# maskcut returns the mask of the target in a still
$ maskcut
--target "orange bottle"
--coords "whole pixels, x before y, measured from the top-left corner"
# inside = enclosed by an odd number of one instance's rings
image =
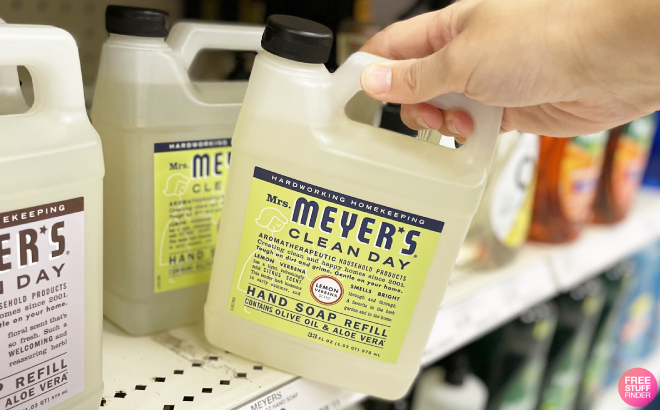
[[[542,137],[541,144],[535,200],[529,239],[535,241],[553,243],[563,243],[577,238],[584,226],[591,221],[593,214],[593,204],[603,163],[605,147],[609,136],[609,130],[598,133],[571,138]]]
[[[639,186],[648,160],[649,152],[656,126],[655,113],[634,121],[624,126],[613,129],[606,150],[605,158],[594,207],[594,219],[596,223],[610,224],[622,220],[626,215]]]

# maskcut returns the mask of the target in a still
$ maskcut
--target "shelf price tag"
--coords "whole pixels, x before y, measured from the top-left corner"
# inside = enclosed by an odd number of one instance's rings
[[[340,410],[349,405],[357,402],[365,397],[363,394],[358,393],[323,384],[306,379],[297,379],[238,408],[238,410]]]

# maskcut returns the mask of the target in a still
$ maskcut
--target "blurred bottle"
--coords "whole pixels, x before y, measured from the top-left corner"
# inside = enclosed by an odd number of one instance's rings
[[[649,151],[656,128],[656,117],[655,113],[636,120],[624,126],[613,129],[606,149],[606,153],[595,202],[594,215],[594,222],[607,224],[618,222],[626,216],[636,192],[641,182],[649,156]]]
[[[652,322],[652,327],[651,325],[649,340],[647,344],[647,354],[656,350],[660,345],[660,260],[656,265],[656,269],[652,272],[648,272],[654,276],[655,303]],[[656,242],[655,247],[657,252],[660,253],[660,242]]]
[[[437,365],[424,370],[418,378],[413,395],[412,410],[485,410],[488,398],[488,391],[483,381],[470,372],[469,362],[465,352],[460,350],[440,360]]]
[[[497,147],[482,200],[473,220],[457,260],[457,266],[472,269],[492,269],[503,265],[511,261],[527,238],[531,219],[536,181],[540,139],[537,135],[520,133],[515,130],[499,136]]]
[[[604,151],[610,131],[602,132],[568,139],[562,138],[542,137],[539,164],[539,170],[529,239],[540,242],[563,243],[575,239],[592,217],[593,204],[604,157]]]
[[[622,306],[626,288],[633,271],[633,265],[628,261],[623,261],[618,263],[612,268],[603,273],[600,277],[605,287],[605,299],[602,311],[596,327],[595,336],[591,345],[576,408],[578,410],[587,410],[591,409],[596,398],[602,394],[606,386],[607,374],[615,348],[616,326],[617,317]]]
[[[650,156],[648,161],[643,180],[643,185],[651,187],[660,187],[660,127],[656,127],[655,134],[650,152]],[[656,123],[660,122],[659,117],[660,113],[656,112]]]
[[[631,257],[628,261],[632,264],[633,274],[630,280],[630,286],[626,292],[622,306],[617,316],[616,331],[616,345],[608,380],[608,384],[616,383],[622,374],[649,352],[649,341],[656,302],[658,298],[657,274],[660,261],[660,249],[654,244],[645,248]]]
[[[545,373],[538,410],[570,410],[574,408],[588,353],[605,299],[605,290],[601,279],[592,279],[570,291],[555,298],[559,311],[558,325],[552,343],[548,357],[548,363]]]
[[[475,373],[486,383],[489,393],[487,410],[503,410],[507,409],[526,410],[533,410],[537,404],[548,352],[557,321],[557,308],[553,302],[537,304],[525,312],[517,319],[490,333],[467,348],[470,355],[470,363]]]
[[[345,19],[340,23],[336,38],[336,56],[338,65],[343,64],[350,55],[358,51],[369,39],[384,27],[374,23],[371,13],[372,0],[355,0],[353,10],[353,18]]]

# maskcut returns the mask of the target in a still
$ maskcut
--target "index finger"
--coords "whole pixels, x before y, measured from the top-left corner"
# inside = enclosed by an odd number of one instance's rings
[[[391,59],[399,60],[425,57],[444,47],[456,34],[452,16],[457,4],[455,4],[438,11],[426,13],[409,19],[392,24],[369,39],[361,50],[372,54]]]

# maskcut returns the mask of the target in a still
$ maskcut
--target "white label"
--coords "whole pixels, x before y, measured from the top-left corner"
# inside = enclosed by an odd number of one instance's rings
[[[339,410],[364,398],[364,395],[313,381],[305,379],[298,379],[272,392],[252,401],[237,410]]]
[[[523,133],[514,147],[496,182],[491,201],[490,218],[494,235],[504,245],[515,248],[521,245],[526,240],[531,214],[531,206],[534,193],[534,183],[536,176],[536,167],[540,145],[540,141],[537,135]]]
[[[0,214],[0,410],[48,409],[84,391],[84,312],[84,202],[83,197]]]

